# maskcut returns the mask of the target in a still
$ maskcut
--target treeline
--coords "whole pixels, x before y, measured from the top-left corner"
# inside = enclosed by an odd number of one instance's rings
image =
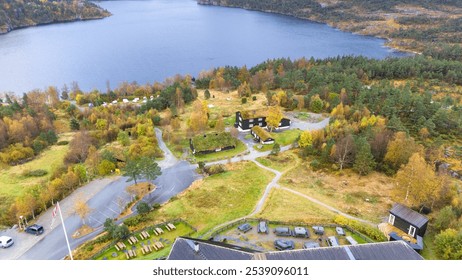
[[[57,22],[62,22],[80,20],[102,18],[109,16],[110,13],[91,2],[84,0],[85,1],[62,0],[50,0],[46,1],[36,0],[29,1],[13,0],[0,0],[0,34],[5,33],[14,29],[19,28],[36,25]]]
[[[302,18],[328,23],[345,30],[400,40],[399,44],[414,50],[421,50],[431,42],[461,44],[461,16],[459,10],[462,6],[461,2],[456,0],[445,1],[441,0],[435,1],[427,0],[423,1],[417,0],[396,0],[388,1],[372,0],[359,0],[328,2],[313,0],[286,0],[282,1],[274,0],[198,0],[198,4],[218,5],[285,14]],[[390,14],[395,15],[390,22]],[[411,38],[411,43],[405,42]]]

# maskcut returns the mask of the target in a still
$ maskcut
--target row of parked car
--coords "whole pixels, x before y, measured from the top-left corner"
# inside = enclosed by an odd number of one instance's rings
[[[39,235],[43,233],[44,231],[43,227],[40,225],[34,224],[27,227],[26,226],[25,232],[28,233],[36,235]],[[0,248],[6,248],[11,247],[14,243],[13,238],[8,236],[0,236]]]

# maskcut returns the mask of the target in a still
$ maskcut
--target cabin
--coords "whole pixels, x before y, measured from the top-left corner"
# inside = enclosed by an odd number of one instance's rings
[[[407,244],[403,241],[385,242],[329,247],[319,247],[313,244],[306,244],[308,248],[304,249],[264,252],[238,246],[232,244],[219,242],[211,240],[203,240],[186,237],[178,237],[173,244],[170,252],[167,258],[169,260],[267,260],[424,260],[421,256]]]
[[[250,131],[253,127],[257,126],[262,127],[267,127],[266,116],[267,118],[267,109],[263,110],[257,110],[241,111],[243,112],[238,111],[236,112],[235,123],[235,127],[240,131]],[[281,122],[276,130],[284,129],[289,128],[291,124],[291,120],[287,118],[282,118]]]
[[[401,204],[397,203],[390,209],[389,214],[388,223],[393,226],[403,231],[413,238],[417,239],[417,236],[423,237],[426,231],[428,222],[428,218],[421,214]]]
[[[251,135],[252,135],[255,142],[260,142],[260,143],[265,145],[268,144],[272,144],[275,142],[274,138],[272,138],[271,134],[262,128],[262,127],[256,126],[251,128]]]
[[[226,150],[235,149],[237,145],[238,140],[233,137],[229,132],[224,132],[220,133],[212,133],[201,135],[196,136],[190,139],[190,148],[193,154],[207,154]]]

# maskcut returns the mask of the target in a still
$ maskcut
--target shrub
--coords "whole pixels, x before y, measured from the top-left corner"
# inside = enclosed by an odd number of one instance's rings
[[[244,96],[241,100],[242,105],[243,104],[246,104],[247,102],[247,98],[245,97]]]
[[[40,177],[44,176],[48,174],[48,171],[41,169],[36,169],[38,170],[33,170],[25,171],[23,174],[23,176],[28,177]]]
[[[148,203],[141,201],[143,202],[138,203],[138,205],[136,207],[138,213],[142,215],[145,214],[147,214],[151,209],[151,208]]]
[[[209,90],[207,88],[204,92],[204,98],[206,99],[210,99],[211,95]]]
[[[369,237],[374,240],[379,241],[379,242],[386,241],[386,238],[382,232],[377,228],[372,227],[368,225],[361,223],[357,221],[348,219],[342,216],[336,216],[334,220],[335,223],[344,226],[348,226],[357,231]]]
[[[255,101],[257,100],[257,97],[256,96],[252,96],[252,100]]]
[[[226,170],[223,164],[217,164],[213,165],[205,167],[205,171],[207,174],[212,175],[222,173],[226,171]]]
[[[116,167],[114,163],[105,159],[97,166],[98,175],[104,176],[112,173],[112,172]]]
[[[0,153],[0,161],[1,161],[8,164],[17,164],[25,160],[33,157],[34,155],[34,151],[32,148],[28,147],[24,147],[23,144],[17,143],[19,144],[14,144],[3,150],[4,151]]]
[[[63,146],[70,144],[69,143],[69,141],[60,141],[56,143],[58,144],[56,145]]]
[[[311,169],[312,167],[314,170],[318,170],[320,167],[320,162],[316,159],[314,159],[314,160],[310,162]]]

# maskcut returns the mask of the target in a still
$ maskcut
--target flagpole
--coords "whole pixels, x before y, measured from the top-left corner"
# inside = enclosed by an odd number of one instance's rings
[[[73,260],[72,252],[70,246],[64,222],[62,215],[61,208],[60,210],[59,202],[57,202],[57,207],[59,211],[60,217],[62,224],[65,237],[67,244],[67,245],[69,252],[70,259]]]

